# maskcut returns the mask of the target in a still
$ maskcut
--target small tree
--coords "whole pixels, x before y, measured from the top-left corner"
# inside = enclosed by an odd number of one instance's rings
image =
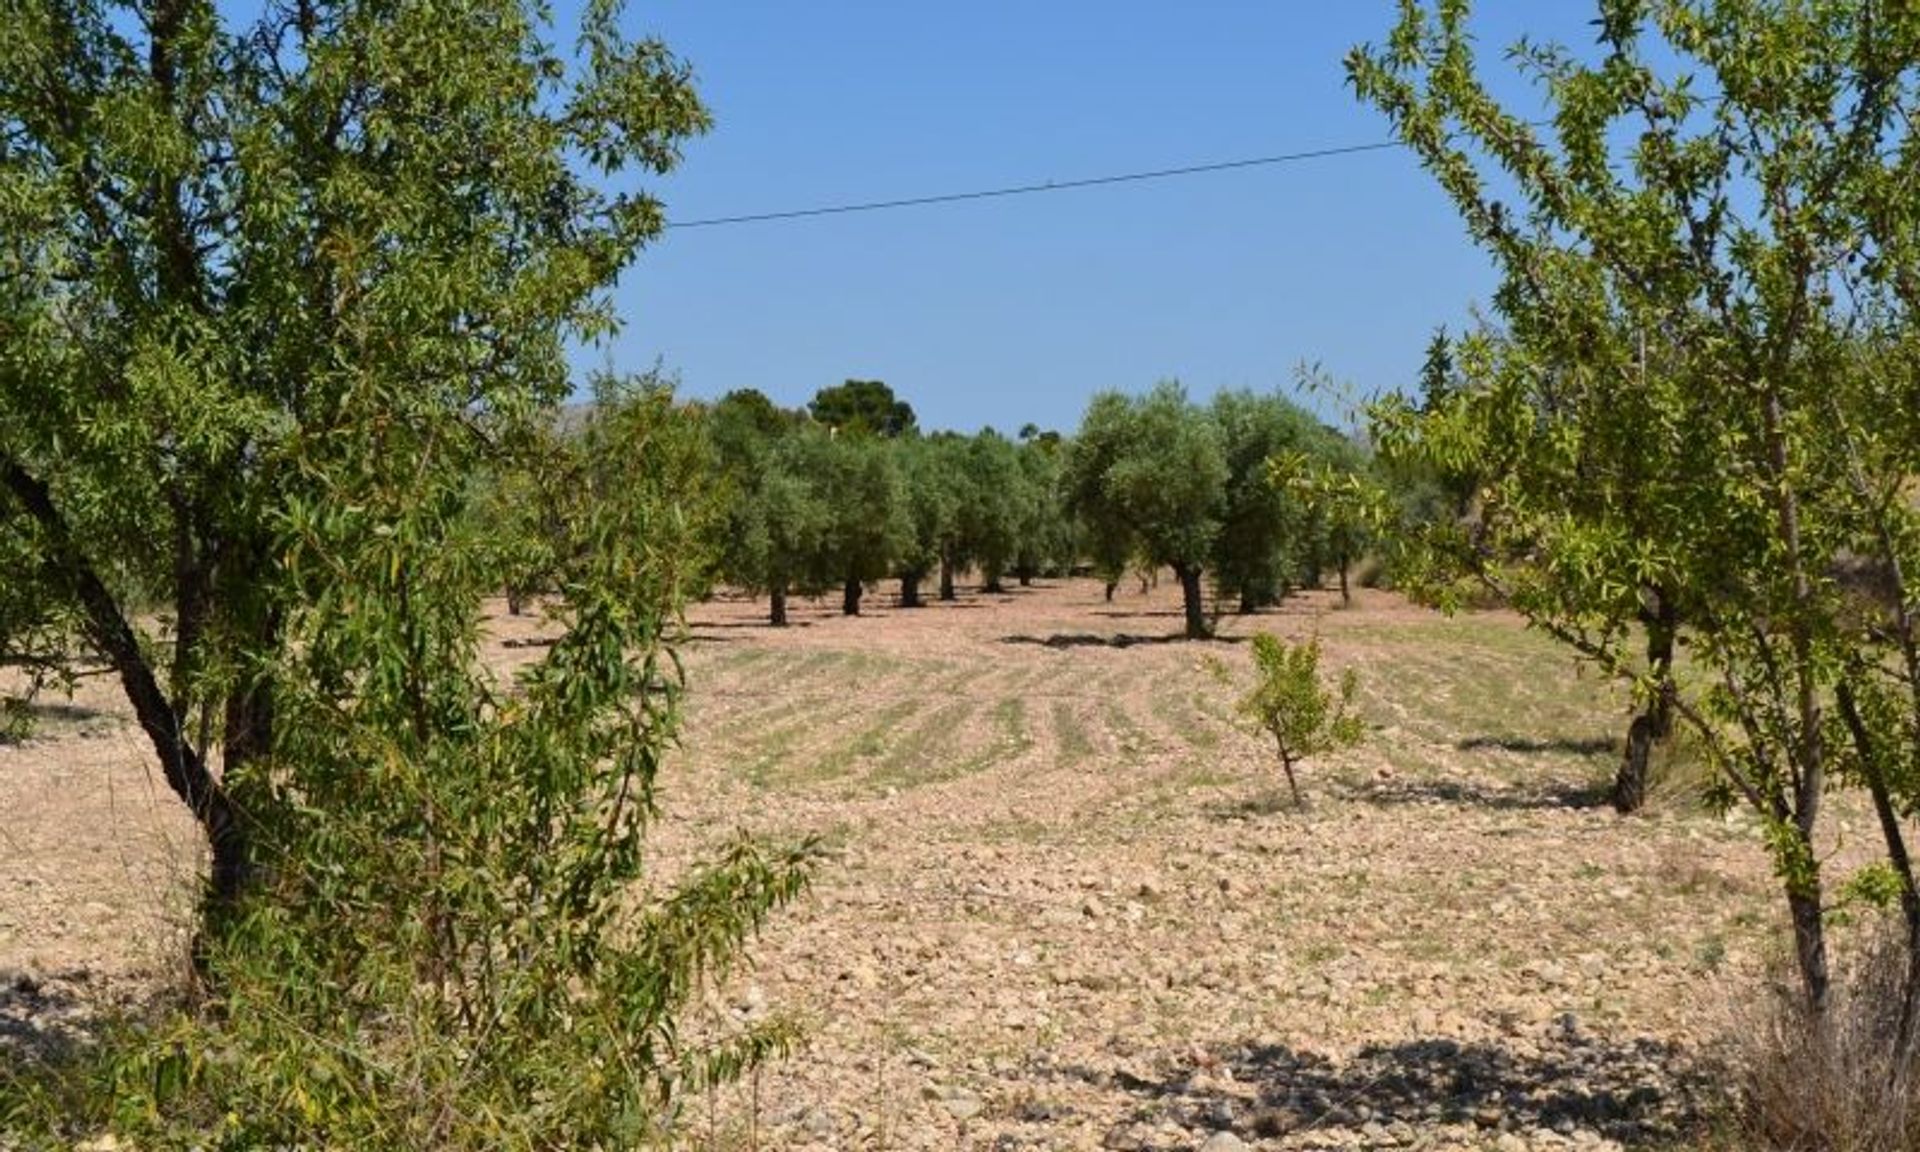
[[[1237,711],[1273,740],[1295,806],[1302,804],[1294,766],[1310,758],[1357,744],[1363,737],[1362,721],[1352,708],[1358,685],[1356,672],[1348,668],[1340,678],[1337,692],[1324,687],[1319,674],[1320,646],[1317,638],[1292,646],[1264,631],[1251,637],[1257,682],[1236,704]]]

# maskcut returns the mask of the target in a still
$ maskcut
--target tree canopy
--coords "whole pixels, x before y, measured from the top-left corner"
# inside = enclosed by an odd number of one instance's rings
[[[1063,483],[1071,509],[1104,532],[1124,533],[1150,564],[1171,566],[1182,583],[1187,636],[1204,637],[1210,632],[1205,613],[1201,580],[1220,530],[1228,471],[1218,428],[1176,382],[1163,382],[1141,398],[1110,392],[1095,396],[1069,449]]]
[[[896,398],[891,387],[880,381],[848,379],[843,384],[821,388],[807,406],[814,420],[823,425],[851,433],[862,433],[891,438],[909,434],[917,429],[915,414],[910,404]]]
[[[504,0],[427,5],[275,2],[241,11],[199,0],[22,2],[0,15],[0,558],[0,654],[51,676],[99,666],[117,677],[168,785],[201,824],[213,853],[199,972],[226,1010],[162,1022],[106,1106],[150,1145],[630,1145],[678,1091],[738,1071],[776,1043],[764,1030],[695,1057],[674,1046],[675,1021],[703,973],[727,964],[763,917],[805,883],[802,862],[741,843],[637,921],[629,914],[659,758],[672,738],[678,691],[668,639],[701,553],[688,491],[690,438],[661,395],[611,393],[578,435],[548,435],[572,383],[566,353],[613,330],[607,288],[662,228],[662,205],[644,188],[709,121],[684,65],[661,42],[624,35],[617,4],[588,4],[576,28],[553,28],[545,7]],[[566,637],[510,685],[477,666],[480,599],[503,575],[497,554],[470,533],[479,477],[565,484],[590,498],[554,501],[552,565]]]
[[[1801,981],[1816,1018],[1828,1005],[1827,876],[1815,846],[1825,794],[1838,781],[1863,785],[1879,815],[1885,858],[1871,870],[1904,907],[1910,955],[1920,962],[1920,903],[1899,817],[1920,802],[1911,765],[1920,725],[1920,643],[1913,617],[1920,518],[1910,487],[1920,468],[1920,405],[1913,390],[1920,269],[1920,198],[1914,194],[1912,117],[1920,99],[1920,19],[1890,4],[1600,4],[1597,51],[1590,63],[1557,46],[1521,43],[1512,58],[1545,89],[1554,111],[1544,127],[1500,106],[1485,87],[1463,2],[1432,8],[1410,3],[1383,45],[1352,53],[1348,72],[1360,96],[1383,110],[1458,206],[1468,232],[1501,272],[1494,322],[1452,352],[1453,385],[1383,407],[1375,431],[1386,453],[1478,479],[1473,514],[1429,526],[1429,557],[1494,585],[1529,618],[1647,695],[1665,694],[1716,764],[1727,800],[1746,803],[1765,823],[1791,917]],[[1698,678],[1676,689],[1659,663],[1635,659],[1636,633],[1663,606],[1685,632]],[[1910,964],[1891,1074],[1905,1077],[1920,1013],[1920,963]],[[1863,566],[1877,575],[1875,593],[1845,575]]]

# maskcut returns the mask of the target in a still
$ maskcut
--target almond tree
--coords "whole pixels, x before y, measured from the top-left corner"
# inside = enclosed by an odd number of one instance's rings
[[[86,664],[114,674],[169,786],[204,830],[212,860],[198,958],[212,1012],[170,1011],[153,1029],[118,1032],[85,1100],[57,1099],[39,1146],[76,1146],[110,1125],[137,1146],[626,1147],[657,1136],[678,1092],[736,1074],[778,1042],[766,1029],[690,1047],[677,1024],[707,974],[727,965],[766,914],[805,883],[803,863],[741,844],[671,887],[641,888],[657,768],[674,735],[680,686],[671,643],[699,554],[686,438],[659,395],[611,396],[581,443],[527,438],[572,390],[567,351],[613,328],[606,290],[664,225],[661,204],[643,189],[709,121],[683,64],[660,42],[623,35],[618,3],[589,3],[575,25],[556,29],[546,6],[503,0],[410,4],[283,0],[236,7],[203,0],[16,0],[0,10],[0,608],[0,653],[54,676]],[[479,661],[480,604],[499,570],[469,515],[479,474],[508,469],[568,486],[554,605],[565,636],[512,683]]]
[[[1499,585],[1530,620],[1647,695],[1662,693],[1714,758],[1727,800],[1747,804],[1763,821],[1790,915],[1801,984],[1816,1020],[1828,1011],[1831,982],[1825,926],[1829,886],[1817,844],[1823,798],[1838,783],[1863,786],[1879,814],[1885,859],[1873,869],[1904,910],[1910,961],[1888,1075],[1905,1085],[1920,1013],[1920,904],[1902,819],[1920,806],[1920,651],[1910,576],[1920,562],[1920,510],[1910,496],[1920,457],[1914,304],[1920,297],[1920,145],[1909,128],[1920,111],[1920,19],[1906,4],[1607,2],[1597,5],[1597,46],[1586,60],[1555,46],[1521,42],[1511,57],[1542,86],[1553,109],[1549,128],[1501,107],[1482,84],[1465,2],[1444,0],[1434,8],[1408,2],[1383,46],[1356,48],[1347,65],[1359,96],[1380,108],[1458,206],[1469,234],[1497,263],[1496,329],[1459,350],[1460,388],[1421,412],[1408,401],[1386,405],[1375,430],[1384,450],[1476,467],[1481,477],[1478,514],[1437,534],[1434,555]],[[1635,630],[1652,598],[1672,612],[1697,674],[1680,682],[1634,658]],[[1871,590],[1846,575],[1872,572]]]

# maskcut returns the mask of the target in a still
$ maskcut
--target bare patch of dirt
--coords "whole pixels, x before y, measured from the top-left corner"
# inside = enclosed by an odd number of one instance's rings
[[[1627,703],[1505,614],[1442,618],[1370,590],[1343,610],[1336,595],[1312,592],[1255,617],[1223,616],[1218,642],[1179,642],[1178,587],[1123,588],[1110,604],[1095,581],[1051,581],[907,611],[877,593],[863,618],[841,618],[833,601],[791,603],[792,627],[764,627],[765,604],[733,597],[694,607],[684,651],[691,686],[683,752],[669,765],[655,850],[669,873],[740,828],[775,838],[821,835],[833,847],[812,895],[757,942],[755,967],[714,990],[708,1004],[719,1021],[784,1012],[806,1026],[803,1049],[750,1084],[690,1106],[680,1129],[688,1146],[796,1148],[1198,1148],[1266,1147],[1557,1147],[1685,1143],[1715,1101],[1696,1073],[1730,990],[1752,987],[1775,940],[1774,887],[1752,828],[1678,804],[1626,821],[1599,803]],[[196,840],[105,684],[75,702],[98,713],[87,734],[50,723],[36,740],[0,749],[0,969],[44,989],[64,971],[112,988],[160,980],[178,952],[179,911],[197,865]],[[1265,747],[1237,726],[1207,658],[1244,670],[1253,629],[1322,637],[1327,667],[1360,671],[1368,744],[1302,770],[1309,806],[1292,810]],[[538,658],[551,626],[497,612],[493,652],[503,667]],[[0,1036],[34,1011],[25,993],[0,1003]]]

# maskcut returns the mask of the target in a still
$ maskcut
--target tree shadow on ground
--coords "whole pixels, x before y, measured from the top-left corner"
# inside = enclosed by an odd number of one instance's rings
[[[1499,810],[1586,809],[1605,807],[1610,803],[1610,787],[1602,783],[1571,783],[1547,781],[1516,786],[1503,786],[1473,781],[1418,779],[1396,779],[1346,786],[1347,798],[1362,803],[1384,806],[1400,804],[1449,804],[1475,806]]]
[[[1578,755],[1616,754],[1619,749],[1618,741],[1611,737],[1533,739],[1524,737],[1488,735],[1465,738],[1456,743],[1456,748],[1465,751],[1493,749],[1525,754],[1560,753]]]
[[[1591,1133],[1630,1146],[1679,1146],[1703,1133],[1710,1116],[1714,1077],[1697,1056],[1674,1045],[1644,1038],[1618,1042],[1583,1033],[1568,1015],[1536,1036],[1472,1043],[1440,1038],[1367,1046],[1342,1062],[1276,1045],[1247,1046],[1215,1054],[1194,1067],[1160,1078],[1115,1073],[1111,1082],[1136,1098],[1135,1119],[1170,1120],[1186,1129],[1229,1129],[1250,1140],[1309,1131],[1362,1128],[1362,1142],[1404,1142],[1399,1126],[1424,1130],[1443,1125],[1467,1126],[1489,1141],[1499,1132]],[[1119,1137],[1107,1147],[1155,1148],[1152,1140]]]
[[[70,1058],[90,1037],[86,1027],[97,1006],[80,990],[91,981],[91,974],[82,969],[46,975],[38,975],[0,969],[0,1063],[18,1067],[53,1064]]]
[[[1093,610],[1092,615],[1113,619],[1144,618],[1179,618],[1185,616],[1184,609],[1145,609],[1133,610],[1104,608]]]
[[[16,733],[0,728],[0,747],[22,743],[49,725],[84,727],[95,721],[115,719],[112,714],[100,709],[67,701],[50,701],[35,699],[25,704],[26,722],[24,730]]]
[[[1043,637],[1026,634],[1017,634],[1002,637],[1000,642],[1007,644],[1026,644],[1058,649],[1085,647],[1103,647],[1121,649],[1144,645],[1154,645],[1185,642],[1238,644],[1246,642],[1244,637],[1230,636],[1217,636],[1200,640],[1190,640],[1183,631],[1174,633],[1149,635],[1139,634],[1054,633]]]

